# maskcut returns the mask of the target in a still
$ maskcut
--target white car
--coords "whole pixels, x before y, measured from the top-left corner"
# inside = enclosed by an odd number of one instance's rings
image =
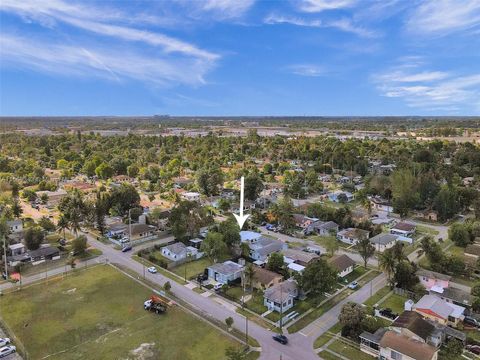
[[[156,267],[152,266],[153,267],[150,267],[147,269],[149,273],[150,273],[154,274],[158,272],[157,271]]]
[[[1,348],[0,349],[0,358],[6,357],[7,356],[16,352],[16,347],[12,345],[7,345],[9,346],[5,346]]]
[[[215,291],[218,291],[222,289],[223,285],[224,284],[219,283],[217,284],[215,284],[213,288]]]
[[[11,343],[11,340],[8,338],[0,338],[0,347],[3,347]]]

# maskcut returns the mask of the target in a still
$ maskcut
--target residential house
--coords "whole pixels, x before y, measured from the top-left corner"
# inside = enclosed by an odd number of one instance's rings
[[[283,281],[283,276],[275,272],[256,266],[254,266],[254,276],[252,280],[252,287],[259,290],[264,290],[269,288]]]
[[[156,235],[156,229],[154,226],[145,224],[131,224],[131,241],[143,240],[151,238],[154,238]]]
[[[379,356],[380,350],[380,342],[382,338],[387,331],[387,329],[383,328],[379,328],[373,334],[366,331],[362,332],[359,336],[360,342],[360,350],[376,358],[380,357]]]
[[[480,244],[476,243],[472,244],[470,244],[466,246],[464,253],[465,256],[470,258],[475,261],[479,259],[480,255]]]
[[[338,255],[334,256],[328,260],[328,263],[338,272],[338,276],[342,278],[353,272],[354,268],[356,264],[351,258],[344,254],[340,254],[342,255]]]
[[[328,196],[329,200],[337,203],[342,201],[342,197],[344,202],[350,202],[354,200],[354,195],[351,193],[347,191],[336,190],[336,191],[329,193]]]
[[[283,241],[275,240],[270,238],[262,237],[254,243],[250,243],[250,257],[257,261],[266,261],[269,255],[275,252],[278,252],[289,247]]]
[[[290,279],[289,280],[281,282],[265,290],[264,295],[264,304],[269,310],[284,313],[288,310],[294,306],[294,301],[298,296],[298,288],[297,284],[294,280]]]
[[[373,196],[371,197],[370,198],[370,202],[373,210],[388,212],[393,212],[393,207],[390,201],[386,200],[379,196]]]
[[[383,252],[387,249],[391,248],[394,245],[397,240],[398,236],[391,234],[383,233],[375,236],[370,239],[371,244],[374,246],[376,251],[379,252]]]
[[[24,244],[20,243],[16,243],[18,244],[12,244],[8,246],[9,251],[12,256],[18,256],[23,254],[26,252],[26,248]]]
[[[438,349],[432,346],[419,341],[414,340],[404,335],[399,334],[394,331],[387,331],[383,336],[380,342],[380,347],[379,358],[385,360],[437,360],[438,356]]]
[[[447,302],[434,295],[425,295],[413,306],[413,310],[423,316],[423,317],[444,325],[448,325],[457,326],[459,322],[463,321],[465,309],[464,307]]]
[[[406,237],[410,237],[414,234],[416,229],[416,225],[414,224],[409,223],[405,222],[399,222],[390,229],[390,233],[396,235],[404,236]]]
[[[67,191],[77,190],[83,193],[90,193],[97,189],[96,188],[95,184],[91,184],[86,182],[78,181],[70,181],[72,182],[67,182],[63,184],[63,188]]]
[[[304,266],[306,266],[320,257],[316,254],[315,253],[307,252],[301,250],[291,249],[287,248],[281,252],[284,256],[284,260],[286,264],[295,263]]]
[[[125,224],[121,222],[117,222],[107,226],[107,236],[111,238],[116,238],[121,237],[128,233],[128,226]]]
[[[194,180],[186,177],[177,177],[172,179],[173,181],[173,186],[177,188],[183,188],[190,184],[194,183]]]
[[[208,272],[208,277],[212,280],[219,283],[223,284],[227,284],[231,282],[241,278],[244,268],[243,266],[234,262],[229,260],[222,263],[217,263],[212,265],[207,268]]]
[[[419,279],[421,284],[422,284],[428,292],[432,290],[437,292],[441,292],[445,289],[449,287],[449,284],[451,277],[448,275],[443,274],[423,269],[419,269],[416,273]]]
[[[203,241],[204,240],[199,238],[189,239],[190,246],[195,248],[199,250]]]
[[[57,191],[37,191],[36,194],[38,199],[40,199],[46,196],[47,200],[46,204],[45,204],[47,208],[52,208],[58,205],[63,198],[67,195],[66,191],[62,189],[61,189]]]
[[[184,200],[197,202],[200,201],[201,197],[200,193],[196,192],[184,192],[180,195]]]
[[[369,231],[357,228],[349,228],[342,230],[337,233],[337,239],[345,243],[349,244],[354,245],[360,241],[361,240],[370,238],[369,237],[370,233]]]
[[[257,242],[261,237],[262,239],[262,234],[257,232],[251,231],[240,231],[240,234],[241,242],[244,243],[246,242],[250,244]]]
[[[312,218],[302,214],[294,214],[293,217],[294,217],[296,226],[301,228],[304,229],[308,228],[310,225],[316,221],[320,220],[316,218]]]
[[[320,221],[313,222],[305,231],[306,234],[310,234],[313,233],[318,235],[323,236],[334,234],[338,232],[339,228],[338,224],[332,221],[326,221],[328,222]]]
[[[23,223],[21,219],[14,219],[16,220],[7,221],[7,226],[9,230],[10,233],[18,233],[23,231]]]
[[[40,248],[36,250],[32,250],[28,251],[28,255],[30,256],[32,262],[44,260],[52,260],[58,258],[59,258],[60,253],[58,248],[47,245],[47,246],[40,247]]]
[[[394,331],[411,339],[423,342],[436,347],[439,347],[442,343],[444,339],[444,333],[429,321],[424,319],[420,314],[414,311],[405,311],[398,316],[389,328]]]
[[[192,260],[200,258],[203,254],[199,252],[197,248],[191,246],[187,246],[180,242],[178,242],[164,247],[163,246],[161,252],[163,256],[171,260],[176,261],[184,260],[189,256]]]
[[[414,216],[421,219],[436,222],[438,219],[438,212],[435,211],[435,210],[425,209],[427,210],[422,210],[414,212]]]

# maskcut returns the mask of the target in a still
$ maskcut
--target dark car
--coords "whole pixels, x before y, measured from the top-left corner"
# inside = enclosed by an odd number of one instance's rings
[[[123,247],[121,251],[123,252],[127,252],[131,250],[132,250],[132,246],[127,246]]]
[[[466,349],[469,351],[477,355],[480,355],[480,346],[476,345],[468,345],[467,344]]]
[[[391,308],[385,308],[387,309],[380,310],[380,314],[385,317],[389,318],[393,320],[397,318],[398,314],[394,313]]]
[[[285,335],[277,334],[278,335],[274,335],[272,338],[276,341],[284,345],[286,345],[288,342],[288,340],[286,336]]]
[[[479,321],[474,318],[467,316],[466,316],[463,321],[464,323],[465,324],[470,326],[479,327],[480,325]]]
[[[208,278],[208,274],[202,273],[204,274],[199,274],[197,277],[197,282],[202,283],[202,282],[207,280]]]

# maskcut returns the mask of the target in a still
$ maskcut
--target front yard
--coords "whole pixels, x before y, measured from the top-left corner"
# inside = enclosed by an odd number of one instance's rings
[[[211,260],[206,257],[197,260],[182,264],[171,269],[171,271],[180,276],[183,277],[185,276],[185,269],[186,271],[186,276],[187,280],[196,278],[198,274],[203,273],[205,269],[213,263]]]
[[[98,265],[89,269],[75,272],[64,279],[60,279],[25,288],[20,291],[3,295],[0,299],[0,307],[9,311],[2,311],[3,320],[25,346],[29,358],[71,359],[90,358],[114,359],[127,358],[188,359],[224,359],[227,346],[237,346],[236,342],[201,320],[174,306],[169,308],[166,314],[158,315],[143,310],[143,303],[151,294],[150,290],[108,265]]]

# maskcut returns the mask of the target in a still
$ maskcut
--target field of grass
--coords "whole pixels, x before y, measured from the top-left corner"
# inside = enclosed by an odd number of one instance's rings
[[[157,265],[147,260],[136,255],[135,255],[131,258],[140,263],[145,264],[146,267],[155,266],[158,272],[170,279],[174,281],[183,285],[187,284],[186,283],[183,279]]]
[[[364,305],[371,307],[372,307],[379,302],[382,298],[388,294],[391,290],[389,286],[385,286],[385,287],[381,289],[375,294],[367,300],[364,303]]]
[[[76,272],[64,279],[49,281],[48,285],[41,284],[25,288],[21,291],[3,295],[0,301],[0,307],[9,311],[2,311],[3,320],[25,346],[31,359],[41,359],[49,355],[49,359],[84,359],[88,358],[115,359],[127,358],[158,359],[224,359],[225,349],[237,343],[206,323],[177,307],[170,307],[165,315],[157,315],[143,310],[143,303],[151,294],[150,290],[108,265],[99,265],[87,270]]]
[[[438,235],[439,233],[438,231],[428,226],[417,224],[416,228],[417,232],[434,236]]]
[[[326,360],[340,360],[342,359],[326,351],[323,351],[317,354],[323,359]]]
[[[190,279],[196,278],[197,275],[204,272],[204,269],[211,265],[212,265],[212,261],[206,257],[205,257],[198,260],[189,262],[185,264],[180,265],[172,269],[173,272],[182,277],[186,276],[185,275],[185,268],[186,270],[186,274],[187,280]]]

